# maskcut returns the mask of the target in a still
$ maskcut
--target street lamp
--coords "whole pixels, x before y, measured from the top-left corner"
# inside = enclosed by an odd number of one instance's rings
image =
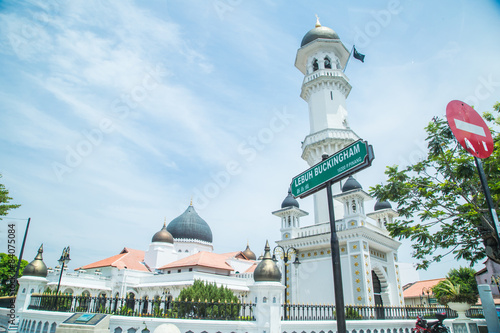
[[[428,287],[423,287],[422,290],[422,295],[423,297],[426,293],[427,295],[428,305],[430,305],[430,296],[429,296],[432,292],[432,288]]]
[[[295,253],[295,259],[293,263],[296,267],[300,264],[298,257],[299,253],[298,250],[293,247],[290,247],[285,250],[282,246],[278,245],[273,249],[273,253],[272,260],[276,262],[278,261],[275,253],[277,249],[280,249],[283,255],[284,268],[285,290],[284,301],[285,305],[284,309],[285,315],[286,318],[286,314],[287,294],[287,288],[288,283],[287,278],[287,264],[293,253]]]
[[[60,288],[61,280],[65,265],[67,266],[70,260],[70,248],[69,246],[65,248],[64,248],[61,256],[59,260],[58,261],[61,266],[61,271],[58,284],[56,295],[58,294]]]

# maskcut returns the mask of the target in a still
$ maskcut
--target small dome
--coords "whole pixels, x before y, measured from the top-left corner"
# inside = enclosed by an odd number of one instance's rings
[[[196,212],[193,206],[191,204],[183,214],[174,219],[169,223],[167,227],[167,231],[172,235],[174,239],[193,239],[207,242],[212,243],[212,234],[211,230],[209,226]]]
[[[31,262],[24,268],[23,275],[24,276],[47,277],[47,268],[44,262],[43,261],[42,252],[43,254],[43,244],[39,247],[38,253],[33,261]]]
[[[338,35],[333,29],[326,27],[321,26],[318,19],[316,23],[315,28],[312,29],[308,32],[306,34],[303,38],[301,43],[301,47],[317,39],[327,39],[338,40],[340,39]]]
[[[353,178],[355,177],[350,176],[349,177],[345,183],[342,188],[342,192],[345,192],[356,189],[362,189],[362,187],[356,179]]]
[[[256,256],[254,252],[250,250],[249,245],[247,242],[247,246],[246,248],[243,252],[243,253],[245,256],[246,257],[250,260],[256,260]]]
[[[374,207],[375,212],[376,211],[384,209],[392,208],[391,204],[387,201],[377,201]]]
[[[270,253],[270,249],[268,241],[266,241],[265,252],[262,260],[255,269],[254,274],[254,282],[281,282],[281,273],[272,258]]]
[[[156,242],[171,243],[173,244],[174,241],[171,233],[167,231],[166,225],[164,222],[163,228],[159,231],[155,233],[152,239],[152,242]]]
[[[299,204],[297,200],[293,197],[291,193],[291,188],[290,190],[289,188],[287,197],[284,199],[281,205],[281,208],[294,207],[295,207],[299,208]]]

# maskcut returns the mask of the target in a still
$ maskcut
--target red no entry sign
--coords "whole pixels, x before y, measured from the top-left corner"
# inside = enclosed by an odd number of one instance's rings
[[[449,126],[456,138],[462,146],[465,149],[471,154],[479,158],[486,158],[490,156],[493,150],[493,139],[490,131],[482,117],[471,107],[465,103],[458,100],[454,100],[449,102],[446,109],[446,115]]]

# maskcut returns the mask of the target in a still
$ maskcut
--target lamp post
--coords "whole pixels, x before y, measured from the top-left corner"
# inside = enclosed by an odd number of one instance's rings
[[[422,296],[427,295],[428,305],[429,307],[430,303],[430,296],[428,296],[432,293],[432,289],[429,287],[423,287],[422,290]]]
[[[300,263],[298,258],[298,254],[299,254],[298,250],[293,247],[290,247],[285,250],[282,246],[278,245],[273,249],[273,253],[272,260],[276,262],[278,261],[275,253],[277,249],[280,249],[283,255],[284,269],[285,291],[284,298],[284,314],[286,319],[287,313],[287,291],[288,287],[287,274],[287,264],[293,253],[295,253],[295,259],[293,263],[294,265],[298,266]]]
[[[65,248],[64,248],[61,256],[59,260],[58,261],[61,266],[61,271],[57,288],[56,295],[59,293],[60,286],[61,282],[61,280],[65,265],[67,266],[67,265],[71,259],[70,258],[70,248],[69,246]]]

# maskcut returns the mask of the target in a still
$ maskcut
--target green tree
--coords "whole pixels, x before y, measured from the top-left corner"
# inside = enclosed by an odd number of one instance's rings
[[[419,162],[405,167],[391,166],[387,167],[385,173],[388,177],[386,185],[380,184],[370,188],[370,193],[380,200],[388,200],[397,204],[398,219],[393,223],[388,224],[387,228],[392,237],[412,240],[413,257],[419,261],[418,268],[426,269],[433,262],[438,262],[446,255],[453,254],[456,259],[464,259],[472,265],[483,259],[486,255],[496,262],[500,264],[500,251],[480,182],[474,158],[460,146],[454,137],[445,119],[435,117],[426,128],[428,148],[427,156]],[[500,134],[495,130],[500,123],[500,102],[493,106],[493,112],[482,114],[490,127],[494,141],[494,151],[490,157],[482,161],[495,207],[497,211],[500,198]]]
[[[0,296],[10,296],[11,292],[11,284],[14,283],[13,277],[14,278],[18,263],[18,258],[4,253],[0,253]],[[21,260],[20,270],[19,277],[21,277],[25,267],[29,263],[25,260]],[[17,286],[15,290],[17,291]]]
[[[10,200],[12,200],[12,199],[9,195],[9,191],[6,189],[4,185],[0,183],[0,220],[2,220],[1,216],[5,216],[9,213],[7,212],[11,209],[15,209],[21,206],[18,204],[9,204]],[[0,178],[2,178],[2,176],[0,173]]]
[[[457,269],[451,269],[448,273],[446,279],[440,282],[432,288],[433,292],[440,303],[445,304],[449,302],[466,302],[472,304],[476,304],[478,297],[478,289],[475,277],[476,272],[473,268],[461,267]]]
[[[217,287],[216,283],[206,283],[201,280],[195,280],[193,285],[182,290],[174,303],[174,310],[177,314],[179,318],[189,317],[202,318],[235,318],[239,315],[240,306],[239,301],[232,291],[225,286]]]

